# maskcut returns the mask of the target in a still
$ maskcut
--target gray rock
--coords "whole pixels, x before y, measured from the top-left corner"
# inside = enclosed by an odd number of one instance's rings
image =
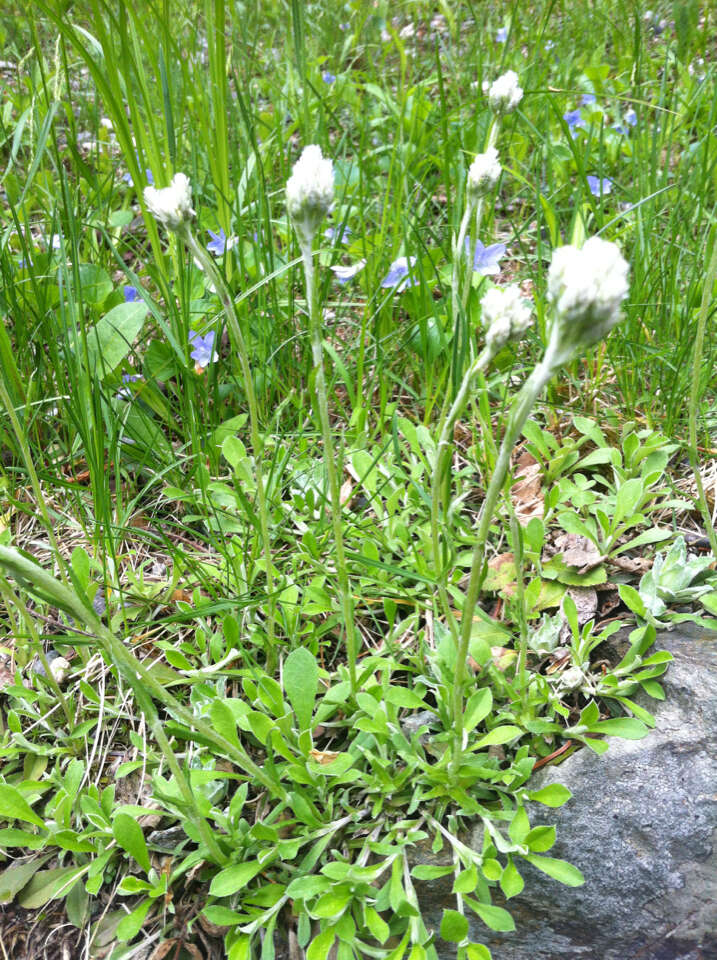
[[[531,789],[558,781],[570,789],[574,797],[557,811],[536,805],[529,811],[532,825],[556,823],[558,840],[548,855],[566,859],[581,869],[587,881],[581,888],[564,887],[526,864],[519,865],[526,882],[524,893],[505,904],[516,920],[516,933],[496,934],[477,922],[471,927],[471,938],[490,947],[494,960],[717,960],[717,634],[686,623],[670,633],[660,632],[656,648],[669,650],[675,658],[662,680],[667,698],[661,702],[645,698],[640,702],[656,716],[657,726],[643,741],[611,740],[610,750],[601,758],[584,748],[559,766],[543,768],[530,783]],[[452,905],[428,894],[424,906],[433,926],[439,926],[441,907]],[[446,960],[455,957],[455,948],[443,944],[438,954]]]

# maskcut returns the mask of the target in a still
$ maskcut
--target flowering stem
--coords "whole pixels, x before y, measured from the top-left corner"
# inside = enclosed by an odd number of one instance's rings
[[[555,372],[556,367],[550,356],[546,356],[533,371],[514,400],[510,410],[504,436],[493,473],[480,514],[469,580],[461,616],[461,629],[458,644],[452,701],[454,740],[450,769],[454,775],[460,764],[463,746],[463,692],[466,664],[471,636],[474,613],[480,591],[486,575],[485,551],[490,525],[508,470],[511,453],[537,397]]]
[[[267,621],[268,647],[268,667],[275,666],[275,635],[276,603],[274,591],[274,581],[268,515],[262,472],[262,455],[263,446],[259,426],[257,402],[247,347],[236,312],[231,293],[222,275],[205,249],[195,239],[189,226],[186,222],[177,232],[184,240],[192,254],[201,265],[215,287],[222,303],[239,359],[249,410],[251,441],[255,459],[255,473],[258,507],[264,552],[269,609]]]
[[[331,506],[331,514],[336,553],[336,565],[342,611],[345,627],[349,676],[352,694],[356,694],[357,688],[356,665],[358,653],[354,620],[353,604],[345,556],[342,525],[339,477],[336,468],[334,447],[330,425],[323,359],[321,316],[317,300],[311,240],[300,236],[300,244],[304,268],[311,343],[315,375],[316,395],[322,435],[324,460],[328,477]]]
[[[445,490],[447,468],[449,463],[453,444],[453,433],[455,425],[464,408],[478,373],[486,367],[492,358],[494,351],[487,346],[471,365],[464,376],[455,399],[443,423],[436,450],[432,480],[431,526],[434,562],[437,568],[437,578],[440,601],[453,636],[457,641],[457,632],[448,597],[446,584],[447,566],[441,553],[440,519],[441,511],[441,496],[443,492],[443,515],[447,516],[450,500],[450,488]]]
[[[694,475],[700,510],[713,555],[717,556],[717,533],[712,522],[699,466],[697,448],[697,430],[696,425],[699,396],[705,327],[717,270],[717,234],[715,234],[710,262],[703,283],[703,292],[698,319],[695,341],[691,385],[688,412],[689,429],[688,450],[691,467]]]

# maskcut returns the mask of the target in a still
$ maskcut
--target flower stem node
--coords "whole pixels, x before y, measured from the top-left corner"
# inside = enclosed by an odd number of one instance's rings
[[[498,158],[498,150],[491,145],[486,152],[476,156],[468,171],[468,192],[473,200],[490,192],[496,185],[500,176],[502,168]]]
[[[323,157],[321,149],[318,145],[310,145],[305,147],[299,159],[295,165],[286,186],[286,194],[287,208],[301,242],[311,243],[322,220],[329,210],[333,201],[334,173],[331,159]]]
[[[554,251],[548,274],[548,297],[554,311],[547,354],[551,364],[560,365],[567,362],[578,352],[603,339],[620,319],[622,302],[628,296],[628,265],[616,244],[593,236],[580,248],[573,246],[563,246]]]
[[[486,346],[494,353],[501,349],[509,340],[518,338],[530,325],[532,312],[531,304],[523,298],[518,285],[512,285],[503,289],[496,287],[489,290],[481,300],[482,318],[487,329],[486,338]]]
[[[498,115],[508,114],[514,111],[523,97],[523,91],[518,82],[518,76],[515,71],[509,70],[494,81],[488,90],[488,98],[491,109]]]
[[[182,173],[176,173],[169,186],[165,188],[156,188],[150,185],[144,189],[144,198],[149,210],[158,221],[168,230],[176,232],[196,214],[191,205],[191,185],[188,177]]]

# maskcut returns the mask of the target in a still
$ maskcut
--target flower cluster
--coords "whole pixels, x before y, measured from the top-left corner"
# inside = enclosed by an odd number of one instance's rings
[[[486,336],[486,344],[493,352],[497,352],[510,340],[518,337],[530,326],[532,310],[531,304],[522,297],[520,289],[516,284],[502,289],[495,287],[489,290],[482,299],[481,304],[482,318],[487,329]]]
[[[493,82],[488,89],[488,98],[491,109],[499,115],[509,113],[515,110],[523,96],[523,91],[518,82],[518,76],[515,71],[509,70]]]
[[[311,242],[321,221],[329,210],[333,200],[333,190],[334,174],[331,159],[323,157],[321,149],[318,145],[310,145],[305,147],[299,159],[295,165],[286,186],[287,209],[302,242]]]
[[[554,251],[548,274],[548,298],[555,310],[548,352],[551,362],[563,363],[570,359],[578,349],[588,347],[603,338],[620,319],[621,304],[628,294],[628,265],[615,244],[593,236],[580,248],[573,246],[563,246]]]
[[[468,190],[471,197],[476,198],[484,195],[492,190],[498,181],[502,169],[498,157],[498,150],[491,145],[485,153],[478,154],[473,161],[468,172]]]
[[[182,173],[176,173],[168,187],[158,189],[152,186],[147,186],[144,190],[144,198],[149,210],[166,229],[173,231],[177,231],[195,215],[191,205],[191,187],[188,177]]]

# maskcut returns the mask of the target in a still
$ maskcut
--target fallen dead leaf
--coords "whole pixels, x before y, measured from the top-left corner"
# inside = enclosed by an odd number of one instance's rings
[[[316,762],[322,765],[326,765],[331,763],[337,759],[340,755],[340,752],[326,751],[311,749],[308,755]]]
[[[563,560],[565,564],[576,569],[579,574],[583,574],[601,564],[605,558],[599,551],[593,542],[584,536],[570,533],[564,533],[555,538],[555,547],[562,552]]]
[[[544,500],[542,489],[541,469],[539,464],[528,451],[524,449],[516,463],[515,476],[517,481],[513,485],[511,489],[511,498],[517,519],[523,527],[534,517],[543,517],[544,511]]]
[[[340,503],[343,507],[349,504],[353,496],[353,483],[351,477],[348,477],[341,486],[340,491]]]
[[[596,590],[592,587],[585,587],[573,586],[568,588],[567,593],[574,601],[577,610],[578,624],[581,626],[596,615],[598,604],[598,598]]]

